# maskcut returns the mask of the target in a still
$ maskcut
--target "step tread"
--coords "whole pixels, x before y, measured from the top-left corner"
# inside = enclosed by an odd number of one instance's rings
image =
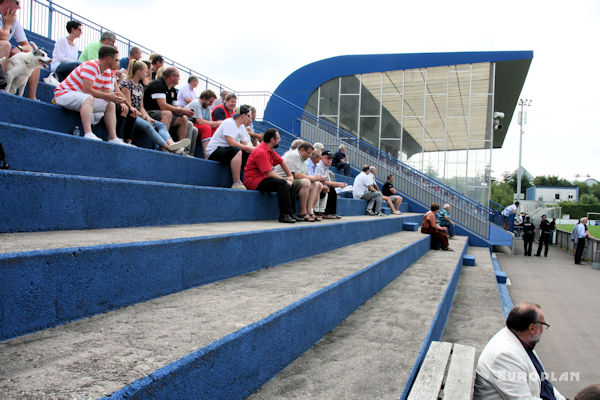
[[[0,390],[15,397],[39,397],[44,395],[57,398],[106,395],[174,361],[252,323],[256,322],[312,293],[325,287],[422,238],[421,234],[410,232],[399,232],[379,239],[371,240],[272,268],[192,289],[10,340],[0,343],[0,363],[7,372],[0,375]]]
[[[339,220],[325,220],[313,223],[282,224],[275,220],[223,222],[218,222],[182,225],[173,225],[121,228],[80,230],[33,232],[8,233],[0,234],[0,254],[45,250],[117,244],[204,237],[245,232],[279,229],[291,229],[301,227],[312,227],[317,228],[325,224],[343,224],[349,222],[371,221],[376,218],[399,218],[420,215],[413,213],[404,213],[400,215],[391,215],[384,217],[362,216],[345,216]]]
[[[364,304],[314,346],[251,396],[250,400],[301,399],[399,399],[402,393],[447,285],[468,238],[458,237],[451,243],[456,252],[429,251],[387,286]]]

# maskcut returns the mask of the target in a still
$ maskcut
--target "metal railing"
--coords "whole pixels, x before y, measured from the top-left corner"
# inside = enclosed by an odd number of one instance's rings
[[[86,18],[63,7],[50,0],[20,0],[21,8],[18,13],[18,19],[25,29],[55,41],[67,34],[65,27],[67,22],[71,20],[76,20],[83,24],[83,34],[76,42],[79,50],[83,50],[90,42],[99,41],[102,32],[110,30]],[[200,82],[199,88],[211,89],[218,94],[223,90],[232,92],[234,90],[165,56],[161,53],[167,65],[178,67],[180,74],[180,82],[185,83],[190,75],[198,76]],[[133,47],[139,47],[142,51],[142,59],[147,59],[151,53],[159,53],[116,33],[117,39],[115,43],[121,57],[129,56],[129,50]]]
[[[585,246],[583,254],[583,258],[587,260],[591,260],[595,269],[600,269],[600,240],[596,238],[586,238],[585,242]],[[571,240],[571,232],[560,230],[556,230],[556,245],[561,248],[566,250],[572,253],[574,249],[574,244]]]
[[[351,163],[359,167],[365,164],[377,167],[376,178],[381,181],[385,181],[388,175],[395,175],[395,186],[401,193],[415,202],[427,208],[434,202],[440,204],[448,203],[452,205],[451,217],[461,226],[483,238],[489,238],[489,222],[492,211],[488,208],[450,187],[405,164],[388,154],[325,121],[284,99],[268,92],[239,92],[238,97],[238,103],[254,105],[257,109],[257,115],[263,119],[274,123],[286,131],[312,142],[321,142],[326,148],[337,150],[338,146],[343,143],[346,147],[346,153]]]

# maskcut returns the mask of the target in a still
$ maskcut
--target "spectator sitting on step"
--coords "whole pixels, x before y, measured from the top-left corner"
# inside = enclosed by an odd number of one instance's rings
[[[258,190],[262,192],[276,192],[278,197],[279,215],[279,221],[285,223],[295,223],[296,219],[293,214],[292,199],[290,193],[294,178],[292,173],[283,159],[273,150],[279,146],[281,138],[278,131],[274,129],[266,129],[263,142],[249,155],[244,171],[244,183],[248,190]],[[283,178],[272,170],[276,166],[280,166],[287,175]]]
[[[312,205],[314,211],[310,213],[315,215],[316,220],[325,219],[325,211],[328,193],[330,192],[329,186],[325,185],[325,182],[330,176],[319,173],[318,166],[322,157],[322,152],[318,149],[314,149],[309,158],[305,162],[308,175],[313,176],[319,175],[321,178],[320,182],[322,186],[321,190],[316,197],[315,204]]]
[[[77,21],[69,21],[66,25],[68,35],[56,41],[52,55],[51,70],[56,73],[59,82],[62,82],[75,68],[81,64],[78,60],[79,53],[75,40],[79,38],[82,34],[82,24]]]
[[[295,139],[290,145],[290,147],[288,151],[292,151],[297,149],[301,144],[305,142],[304,140],[300,139]]]
[[[152,73],[151,64],[150,62],[146,60],[142,60],[142,61],[147,67],[147,69],[146,76],[143,78],[142,83],[144,87],[144,89],[149,85],[152,80]]]
[[[372,184],[373,188],[377,191],[380,191],[379,187],[376,181],[376,167],[372,166],[371,166],[369,170],[370,174],[368,175],[370,176],[372,180]],[[390,197],[386,196],[382,194],[382,201],[385,201],[391,209],[393,214],[400,214],[400,213],[396,207],[394,207],[394,203],[392,201]]]
[[[180,107],[186,107],[188,104],[197,99],[197,95],[195,94],[194,89],[198,86],[199,82],[198,77],[194,76],[190,76],[188,79],[188,83],[183,87],[179,91],[177,97],[177,105]]]
[[[246,189],[240,178],[241,171],[244,167],[249,154],[254,150],[250,143],[245,126],[250,121],[250,109],[246,106],[240,106],[235,112],[232,117],[227,119],[221,123],[210,140],[206,148],[206,154],[209,160],[219,161],[223,164],[230,165],[233,183],[232,188],[237,189]]]
[[[157,75],[159,69],[163,68],[164,64],[164,59],[161,55],[154,53],[150,55],[149,60],[151,64],[151,72],[152,80],[153,80],[157,79],[156,75]]]
[[[142,50],[138,47],[132,47],[129,52],[129,56],[121,59],[119,65],[120,68],[129,71],[129,66],[132,61],[140,61],[142,57]]]
[[[194,100],[186,106],[193,110],[194,114],[192,118],[194,125],[198,130],[198,137],[200,138],[201,146],[197,143],[195,147],[195,157],[206,158],[205,153],[208,143],[213,133],[213,128],[218,128],[222,121],[212,121],[210,114],[210,109],[212,104],[216,98],[216,94],[212,90],[208,89],[201,93],[198,100]]]
[[[144,108],[142,100],[144,89],[142,81],[147,74],[148,66],[143,62],[134,60],[129,65],[128,78],[121,82],[119,86],[123,94],[133,107],[136,116],[135,123],[135,129],[143,132],[155,143],[160,147],[168,151],[175,152],[189,145],[189,139],[186,138],[178,142],[174,142],[171,137],[166,126],[162,122],[152,119]]]
[[[382,203],[382,194],[373,187],[373,180],[369,175],[370,166],[364,165],[361,172],[355,177],[353,185],[353,199],[362,199],[368,201],[366,209],[366,215],[376,215],[380,216],[384,215],[381,211]]]
[[[421,228],[421,233],[427,234],[431,234],[431,249],[438,250],[441,245],[442,250],[449,251],[454,251],[449,246],[447,233],[447,228],[440,226],[437,222],[437,214],[440,208],[438,204],[432,203],[429,211],[424,216]]]
[[[4,57],[5,61],[2,66],[5,72],[9,57],[20,52],[32,52],[33,50],[29,43],[26,35],[21,24],[17,19],[17,12],[20,8],[20,1],[12,0],[0,0],[0,59]],[[36,67],[29,78],[27,84],[28,88],[27,95],[28,98],[36,100],[36,96],[40,75],[40,67]],[[10,40],[14,37],[18,44],[16,48],[11,48]]]
[[[553,386],[549,379],[540,379],[547,375],[539,358],[534,349],[539,342],[545,329],[551,327],[547,323],[539,305],[531,303],[519,303],[513,307],[506,320],[506,325],[489,340],[479,357],[477,364],[473,400],[500,399],[547,399],[566,400]]]
[[[193,117],[193,111],[189,109],[173,106],[168,101],[170,89],[176,86],[179,81],[179,71],[174,67],[169,67],[164,70],[162,77],[152,81],[144,91],[143,100],[143,105],[149,115],[152,119],[161,121],[169,129],[176,128],[178,133],[174,136],[177,141],[181,140],[187,136],[188,122],[187,117]]]
[[[322,188],[321,175],[310,176],[308,174],[305,162],[310,156],[314,149],[311,143],[303,141],[296,149],[288,151],[284,154],[283,158],[292,173],[294,177],[293,188],[299,204],[299,210],[298,217],[310,222],[314,222],[318,220],[315,215],[310,212],[317,200]],[[273,170],[283,178],[287,177],[285,172],[280,165]]]
[[[323,143],[317,142],[313,144],[313,148],[314,146],[315,150],[319,150],[323,151],[324,149],[324,145],[322,144]]]
[[[439,225],[447,228],[447,231],[449,238],[453,238],[455,234],[455,224],[450,217],[450,212],[451,206],[447,202],[439,212],[438,217]]]
[[[87,45],[82,52],[79,57],[79,61],[83,63],[83,62],[100,58],[99,57],[99,51],[100,47],[106,45],[115,47],[116,37],[115,33],[110,31],[106,31],[101,34],[100,40],[96,42],[93,42]]]
[[[263,140],[263,134],[255,133],[254,128],[253,122],[254,122],[256,118],[257,112],[255,107],[251,107],[251,121],[249,125],[248,127],[247,125],[247,132],[251,138],[253,146],[257,146],[259,142]]]
[[[99,52],[99,59],[87,61],[76,68],[54,91],[55,103],[67,109],[80,112],[84,137],[89,139],[100,140],[92,131],[92,124],[97,124],[103,116],[108,133],[109,142],[120,144],[125,143],[116,136],[116,128],[115,103],[124,103],[127,99],[119,92],[111,92],[112,78],[111,68],[118,59],[118,50],[111,46],[101,46]]]
[[[345,145],[341,144],[338,151],[334,154],[332,165],[339,170],[343,172],[345,176],[350,176],[350,165],[347,157],[345,153],[346,149]]]
[[[324,219],[341,219],[341,217],[337,215],[337,195],[336,188],[342,188],[346,186],[346,182],[336,182],[332,180],[332,174],[330,174],[329,168],[332,162],[332,153],[325,149],[322,154],[316,170],[318,174],[325,177],[323,185],[329,189],[325,196],[325,208],[323,209],[319,208],[317,211],[321,212]]]
[[[388,175],[386,181],[383,185],[381,190],[384,201],[385,199],[392,210],[393,214],[401,214],[400,207],[403,199],[398,193],[396,189],[394,188],[393,183],[394,178],[393,175]]]
[[[226,96],[225,101],[223,104],[213,107],[211,114],[212,121],[222,121],[227,119],[231,117],[234,113],[237,103],[237,95],[231,93]],[[217,130],[213,127],[213,133]]]
[[[231,93],[227,92],[229,91],[223,90],[213,104],[211,108],[211,112],[217,107],[225,103],[226,97]]]

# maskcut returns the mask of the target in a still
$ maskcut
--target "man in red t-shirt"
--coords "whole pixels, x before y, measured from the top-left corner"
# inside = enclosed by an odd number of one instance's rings
[[[277,192],[280,216],[279,221],[285,223],[295,223],[296,219],[293,215],[290,196],[290,191],[293,181],[293,176],[289,168],[285,162],[273,149],[278,147],[281,139],[278,131],[274,129],[267,129],[264,135],[263,142],[250,153],[244,171],[244,184],[248,190],[258,190],[262,192]],[[277,165],[281,165],[287,176],[286,179],[281,178],[272,168]]]

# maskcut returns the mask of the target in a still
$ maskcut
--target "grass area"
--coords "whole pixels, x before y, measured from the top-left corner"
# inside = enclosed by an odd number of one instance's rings
[[[587,228],[591,235],[597,238],[600,238],[600,226],[593,225],[595,226],[588,225]],[[566,231],[568,232],[572,232],[574,225],[572,224],[558,224],[557,227],[558,230]]]

